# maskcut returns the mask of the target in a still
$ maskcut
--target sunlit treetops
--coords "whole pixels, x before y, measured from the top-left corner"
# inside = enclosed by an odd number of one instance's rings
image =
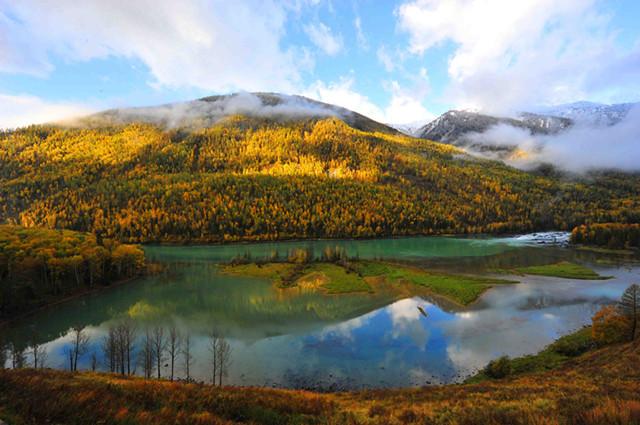
[[[282,123],[233,115],[215,126],[198,130],[176,129],[167,130],[144,124],[85,129],[36,126],[0,135],[0,221],[31,227],[40,226],[96,232],[113,239],[134,242],[201,242],[318,237],[366,237],[396,235],[527,231],[548,228],[569,229],[586,222],[640,222],[640,177],[606,174],[582,183],[562,181],[519,171],[498,162],[475,159],[448,145],[393,134],[355,130],[336,118],[302,120]]]
[[[630,248],[640,248],[640,224],[606,223],[596,223],[588,225],[582,225],[573,229],[571,239],[573,243],[594,245],[617,249]]]
[[[65,230],[54,230],[42,228],[26,228],[10,225],[0,225],[0,320],[70,295],[83,292],[95,286],[138,275],[144,270],[144,253],[138,246],[122,244],[116,241],[101,238],[91,234]]]

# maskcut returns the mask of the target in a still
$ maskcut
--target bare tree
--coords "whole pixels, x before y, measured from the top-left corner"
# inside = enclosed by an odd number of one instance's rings
[[[121,351],[123,354],[122,359],[123,365],[122,369],[124,375],[125,363],[127,376],[132,374],[132,367],[134,360],[132,357],[134,356],[134,349],[136,334],[136,327],[133,321],[129,319],[127,319],[120,324],[120,336],[122,348]]]
[[[15,345],[12,341],[9,345],[9,350],[11,358],[12,368],[15,369],[23,368],[25,366],[26,362],[25,350],[22,348]]]
[[[43,369],[47,367],[48,353],[46,349],[42,346],[40,347],[41,351],[39,357],[38,363],[40,369]]]
[[[92,371],[96,371],[98,364],[98,360],[97,355],[95,351],[92,351],[91,356],[91,369]]]
[[[157,368],[157,378],[160,379],[161,377],[161,371],[162,363],[164,359],[165,352],[167,348],[167,340],[164,334],[164,329],[160,326],[156,326],[153,330],[152,338],[152,342],[154,351]]]
[[[229,367],[231,362],[231,347],[224,337],[219,337],[217,347],[217,353],[218,369],[218,385],[221,386],[223,378],[227,376]]]
[[[84,330],[84,326],[74,326],[72,329],[72,344],[69,355],[70,365],[70,371],[77,371],[78,360],[87,350],[89,341],[89,337]]]
[[[180,334],[174,324],[169,330],[168,348],[167,350],[169,355],[170,365],[170,380],[173,381],[174,379],[174,373],[175,363],[176,359],[179,354],[182,341]]]
[[[223,377],[227,376],[229,367],[231,362],[231,347],[224,337],[214,329],[209,336],[209,344],[208,349],[210,353],[211,377],[211,381],[213,385],[222,385]]]
[[[183,365],[185,374],[185,378],[188,382],[191,380],[190,372],[193,361],[193,356],[191,353],[191,336],[188,332],[184,337],[182,348],[181,352],[183,360]]]
[[[150,329],[146,328],[142,345],[139,358],[142,365],[143,370],[145,378],[149,379],[152,375],[155,363],[155,352],[154,350],[152,334]]]
[[[219,335],[217,330],[213,329],[209,335],[209,340],[208,349],[210,353],[211,380],[211,382],[214,386],[216,383],[216,379],[218,375],[218,347],[220,339]]]
[[[30,351],[33,361],[33,367],[36,369],[45,367],[47,353],[45,347],[40,344],[34,339],[33,339],[30,345]]]
[[[104,337],[102,347],[105,361],[110,372],[114,372],[118,369],[117,342],[117,332],[115,326],[110,326],[108,330],[108,334]]]

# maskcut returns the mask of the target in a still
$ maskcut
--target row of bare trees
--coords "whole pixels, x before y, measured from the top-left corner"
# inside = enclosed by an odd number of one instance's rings
[[[136,324],[132,320],[128,319],[110,326],[102,341],[101,348],[104,361],[104,368],[110,372],[125,375],[135,375],[139,365],[145,378],[151,378],[175,380],[179,368],[183,371],[182,380],[191,381],[194,361],[192,336],[188,333],[181,333],[176,326],[165,328],[161,326],[147,327],[139,334]],[[214,330],[209,333],[207,346],[210,358],[208,363],[210,371],[211,383],[215,385],[222,385],[223,378],[227,376],[231,360],[231,346],[219,332]],[[25,349],[20,349],[9,343],[8,350],[0,346],[0,367],[4,366],[8,359],[11,368],[21,368],[29,366],[36,368],[45,368],[47,361],[47,351],[43,345],[33,342]],[[65,351],[69,371],[78,371],[78,360],[89,353],[90,339],[84,327],[72,327],[71,332],[71,342]],[[99,365],[97,352],[92,351],[90,359],[91,369],[95,371]],[[29,364],[27,360],[28,354],[32,360]],[[164,368],[168,368],[168,373],[163,374]]]
[[[136,365],[141,366],[143,375],[147,378],[155,377],[159,379],[165,377],[172,381],[176,378],[177,370],[181,365],[184,380],[191,381],[192,377],[191,373],[194,362],[192,338],[189,333],[183,334],[174,326],[167,328],[159,326],[145,328],[140,339],[140,347],[137,353],[135,346],[137,330],[133,321],[124,321],[118,325],[111,327],[103,342],[103,349],[108,371],[129,375],[136,373]],[[209,336],[209,344],[211,379],[212,384],[222,385],[223,377],[227,376],[231,360],[231,347],[224,337],[216,331],[212,331]],[[164,368],[168,368],[168,375],[163,375]],[[137,356],[137,363],[132,360]]]

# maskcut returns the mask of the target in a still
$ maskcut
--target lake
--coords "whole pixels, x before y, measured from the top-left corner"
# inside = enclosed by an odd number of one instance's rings
[[[409,238],[345,241],[316,241],[181,247],[169,246],[146,246],[147,259],[163,266],[162,272],[36,313],[2,330],[6,339],[22,347],[32,338],[46,345],[48,367],[65,368],[72,325],[85,326],[90,339],[89,350],[80,360],[79,369],[89,369],[91,352],[97,353],[99,370],[105,368],[101,347],[109,326],[127,317],[134,320],[140,337],[145,328],[176,326],[182,334],[190,333],[194,360],[191,376],[204,381],[209,375],[208,336],[213,329],[226,337],[232,348],[231,361],[224,384],[324,389],[352,389],[366,387],[402,387],[459,382],[501,355],[517,356],[537,352],[555,339],[585,325],[600,306],[617,300],[627,286],[640,280],[640,267],[637,256],[620,256],[556,246],[538,246],[528,238],[482,238],[417,237]],[[222,274],[219,265],[241,255],[263,258],[275,251],[283,254],[294,248],[307,247],[320,254],[325,246],[337,246],[362,259],[387,259],[450,272],[486,274],[492,269],[570,261],[589,266],[603,275],[612,276],[610,280],[586,281],[535,276],[508,277],[521,283],[495,287],[484,293],[478,301],[465,308],[448,305],[423,295],[399,297],[397,293],[327,295],[314,291],[282,291],[265,279]],[[177,366],[177,376],[182,376],[182,368]]]

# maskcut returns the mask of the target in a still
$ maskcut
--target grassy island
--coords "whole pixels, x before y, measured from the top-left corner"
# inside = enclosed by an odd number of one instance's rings
[[[426,270],[414,266],[377,260],[348,259],[336,249],[337,254],[325,255],[316,260],[308,253],[292,253],[285,260],[264,262],[235,261],[223,266],[223,272],[233,274],[270,279],[276,287],[284,289],[294,288],[323,291],[328,294],[361,293],[371,293],[382,287],[398,290],[402,288],[412,288],[416,291],[424,291],[461,305],[467,305],[473,302],[486,290],[495,285],[517,283],[513,281],[488,277],[446,273]]]
[[[554,277],[569,279],[594,280],[605,280],[611,278],[599,274],[590,268],[577,264],[565,261],[552,264],[536,266],[520,267],[512,269],[495,269],[494,272],[505,274],[537,275],[541,276]]]

